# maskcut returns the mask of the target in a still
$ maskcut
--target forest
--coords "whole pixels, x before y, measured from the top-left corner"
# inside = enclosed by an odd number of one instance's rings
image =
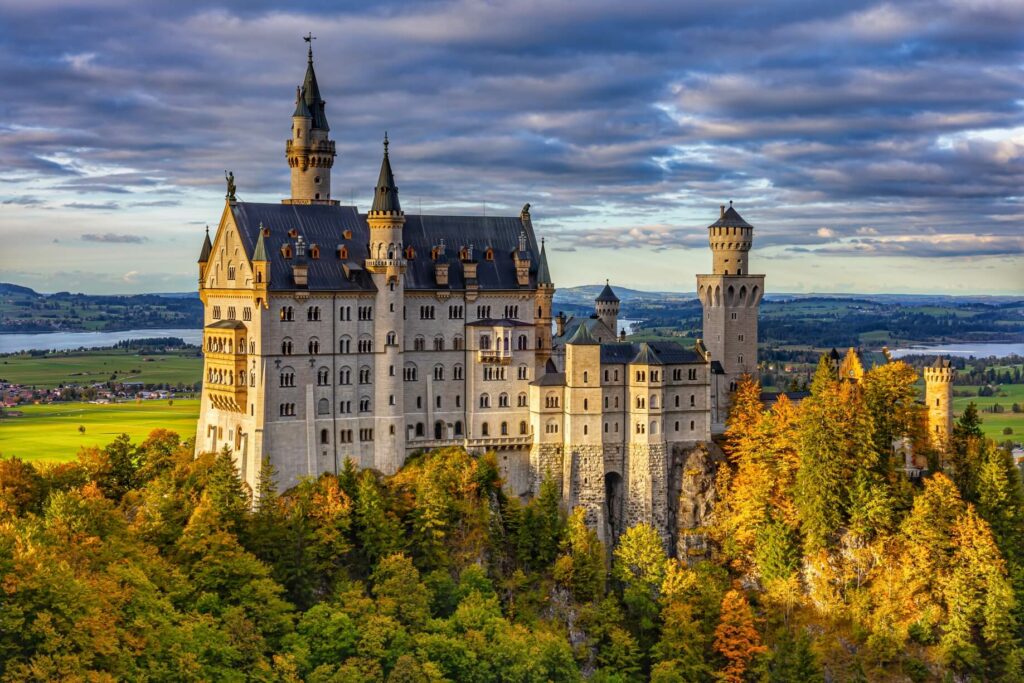
[[[194,457],[192,443],[162,429],[136,445],[123,436],[101,449],[82,449],[76,462],[49,465],[0,458],[0,680],[235,681],[768,681],[1020,681],[1024,675],[1021,644],[1024,597],[1024,491],[1009,453],[981,437],[977,410],[966,410],[942,451],[929,448],[911,366],[898,362],[874,367],[860,384],[837,380],[824,358],[807,397],[799,405],[782,397],[768,409],[760,403],[758,384],[746,380],[736,392],[716,478],[716,511],[708,528],[679,530],[706,538],[707,554],[670,558],[653,527],[628,528],[610,550],[584,525],[582,511],[565,511],[553,480],[529,503],[505,495],[494,456],[449,449],[417,454],[393,477],[346,466],[281,493],[268,466],[254,493],[243,486],[228,451]],[[932,473],[909,479],[890,444],[905,435]]]

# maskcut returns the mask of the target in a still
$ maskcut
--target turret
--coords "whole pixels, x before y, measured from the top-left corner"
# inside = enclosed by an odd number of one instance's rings
[[[313,64],[312,51],[309,47],[307,69],[303,85],[296,89],[296,105],[292,117],[292,137],[286,143],[286,155],[291,171],[291,198],[284,203],[338,203],[331,200],[331,171],[336,153],[334,142],[328,138],[329,128],[325,113],[325,103],[320,95]]]
[[[206,232],[200,255],[198,260],[199,272],[199,287],[202,288],[205,279],[205,275],[212,249],[212,245],[209,234],[209,227],[206,225]]]
[[[254,285],[256,289],[265,293],[269,286],[270,275],[269,270],[270,263],[265,244],[265,235],[267,231],[261,222],[259,226],[259,234],[254,250],[252,260],[252,266],[254,274]]]
[[[372,319],[376,347],[374,405],[374,428],[379,435],[374,442],[374,468],[391,475],[400,468],[405,458],[405,429],[402,379],[404,335],[404,275],[407,263],[404,255],[403,228],[405,221],[389,156],[389,141],[385,133],[383,159],[371,207],[367,215],[370,236],[369,255],[364,264],[377,290]]]
[[[611,288],[608,280],[606,280],[606,285],[595,301],[595,312],[603,323],[610,329],[613,336],[609,341],[614,341],[615,337],[618,333],[618,327],[617,318],[619,311],[620,301]]]
[[[748,274],[748,253],[752,245],[752,236],[753,226],[746,222],[733,207],[731,200],[728,207],[720,206],[720,219],[709,226],[709,241],[713,256],[713,274],[740,275]]]
[[[549,270],[546,255],[544,240],[542,239],[537,275],[537,288],[535,296],[536,314],[535,318],[537,346],[536,361],[538,374],[551,356],[552,348],[552,308],[555,289]],[[528,205],[523,209],[529,221]],[[559,332],[559,335],[564,332],[564,320]]]
[[[935,447],[941,449],[946,445],[952,429],[952,389],[956,374],[956,370],[952,366],[951,361],[940,356],[931,365],[924,367],[924,377],[926,389],[926,403],[928,410],[928,431],[932,442]]]

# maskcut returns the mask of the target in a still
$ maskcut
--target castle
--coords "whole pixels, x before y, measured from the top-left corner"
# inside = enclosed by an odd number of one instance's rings
[[[255,490],[264,461],[272,463],[280,488],[341,468],[346,459],[386,474],[395,473],[412,452],[447,446],[495,452],[509,494],[533,496],[547,476],[555,481],[568,508],[581,507],[602,539],[612,543],[625,528],[644,521],[656,527],[667,547],[673,544],[685,462],[722,428],[730,390],[743,373],[757,373],[757,312],[763,294],[764,276],[749,274],[748,257],[754,230],[730,204],[708,228],[714,272],[697,276],[705,339],[688,348],[672,342],[630,343],[617,336],[619,301],[609,284],[598,296],[592,318],[555,321],[551,310],[555,288],[543,242],[538,244],[528,204],[515,216],[446,216],[406,214],[402,208],[385,135],[380,171],[368,213],[331,199],[331,171],[336,155],[310,49],[304,83],[298,90],[285,155],[291,171],[291,196],[278,204],[242,202],[235,197],[233,174],[215,239],[206,236],[199,260],[199,293],[204,306],[204,378],[196,451],[231,450],[245,485]]]

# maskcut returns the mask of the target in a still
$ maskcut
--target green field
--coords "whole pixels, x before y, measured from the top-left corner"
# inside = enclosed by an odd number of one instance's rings
[[[75,458],[81,446],[105,446],[121,433],[128,433],[134,442],[142,441],[152,429],[163,428],[178,432],[184,438],[194,435],[200,404],[199,399],[174,399],[171,406],[167,400],[156,400],[115,404],[65,403],[20,406],[15,410],[24,413],[19,417],[0,417],[0,456],[17,456],[25,460],[69,461]],[[79,426],[86,426],[85,434],[79,432]]]
[[[197,352],[140,355],[135,352],[105,350],[101,351],[69,352],[56,353],[44,356],[14,355],[0,358],[0,380],[43,388],[72,383],[84,386],[98,382],[116,381],[123,382],[142,382],[148,384],[193,384],[200,381],[202,372],[202,359]]]
[[[980,416],[983,422],[983,430],[986,436],[995,440],[1000,443],[1008,439],[1018,443],[1024,440],[1024,413],[1013,413],[1009,410],[1014,402],[1024,405],[1024,384],[1005,384],[998,387],[996,396],[982,397],[975,396],[969,397],[954,397],[954,414],[957,418],[971,401],[978,406]],[[1002,405],[1007,412],[997,414],[984,412],[983,408],[997,403]],[[955,390],[961,391],[965,390],[976,392],[979,387],[967,386],[956,386]],[[1003,435],[1002,430],[1006,427],[1010,427],[1014,430],[1012,435]]]

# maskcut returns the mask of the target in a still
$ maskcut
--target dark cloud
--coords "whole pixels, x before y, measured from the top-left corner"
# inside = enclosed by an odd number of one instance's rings
[[[0,204],[8,205],[35,206],[41,205],[44,203],[42,199],[38,197],[29,195],[23,195],[1,201]]]
[[[90,242],[132,244],[139,244],[149,241],[145,236],[126,234],[106,233],[102,234],[86,233],[81,236],[82,241]]]
[[[758,228],[757,246],[868,256],[888,252],[936,258],[975,251],[1009,254],[1022,225],[1019,187],[1024,186],[1024,40],[1024,4],[992,2],[979,6],[950,0],[826,3],[798,0],[784,3],[619,1],[492,3],[458,0],[421,3],[316,3],[286,12],[271,2],[166,3],[88,3],[54,0],[6,5],[0,12],[0,162],[4,183],[23,181],[47,187],[65,208],[102,209],[185,206],[213,214],[208,197],[223,192],[223,168],[234,168],[241,199],[272,200],[287,193],[288,173],[283,154],[294,89],[306,68],[301,34],[313,29],[319,81],[338,148],[333,184],[335,197],[365,207],[376,175],[383,130],[392,134],[392,158],[407,208],[432,212],[516,212],[525,200],[533,203],[538,228],[553,237],[552,249],[637,246],[658,250],[703,248],[718,203],[731,198]],[[972,237],[980,228],[995,240],[983,247]]]

